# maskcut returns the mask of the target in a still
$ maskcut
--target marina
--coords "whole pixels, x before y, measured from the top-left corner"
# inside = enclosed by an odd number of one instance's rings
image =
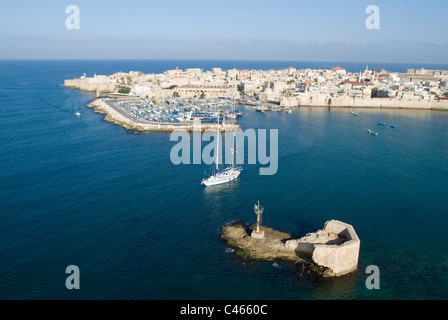
[[[210,104],[194,105],[187,106],[182,103],[168,103],[162,104],[157,101],[145,99],[127,99],[123,100],[107,99],[99,98],[88,104],[88,107],[92,107],[98,113],[106,114],[105,120],[109,122],[117,124],[129,130],[144,131],[160,131],[171,132],[175,130],[182,129],[189,131],[197,131],[214,130],[219,127],[222,131],[231,130],[238,130],[241,128],[237,122],[237,118],[243,114],[236,110],[228,110],[221,106],[216,105],[215,109],[211,109]],[[222,122],[218,126],[218,120]]]
[[[134,120],[155,124],[186,124],[190,125],[196,122],[205,123],[237,123],[237,118],[242,117],[242,112],[232,108],[232,103],[227,100],[221,99],[202,100],[184,99],[169,98],[163,99],[140,99],[110,100],[106,101],[109,105]]]

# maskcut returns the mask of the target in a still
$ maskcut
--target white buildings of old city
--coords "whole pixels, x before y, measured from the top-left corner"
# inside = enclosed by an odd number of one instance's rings
[[[120,95],[119,90],[125,88],[130,88],[129,96],[164,98],[175,96],[187,98],[217,98],[221,97],[243,99],[250,99],[255,101],[276,103],[283,107],[305,106],[388,106],[406,104],[421,103],[447,102],[448,90],[448,71],[417,69],[410,69],[405,73],[396,73],[387,71],[383,69],[371,69],[367,66],[359,72],[352,73],[338,66],[331,69],[297,69],[293,67],[277,70],[245,70],[213,68],[205,71],[199,68],[179,69],[168,70],[160,74],[145,74],[139,71],[119,72],[109,76],[101,76],[95,74],[93,78],[83,77],[71,80],[66,80],[65,86],[82,88],[86,91],[99,91]]]

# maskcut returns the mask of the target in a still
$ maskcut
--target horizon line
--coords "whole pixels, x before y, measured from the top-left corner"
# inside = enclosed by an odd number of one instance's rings
[[[391,64],[412,64],[416,65],[420,64],[431,65],[447,65],[448,67],[448,62],[444,63],[434,62],[405,62],[371,61],[353,61],[331,60],[306,60],[284,59],[238,59],[232,58],[228,59],[218,58],[0,58],[0,61],[240,61],[255,62],[259,61],[280,62],[312,62],[335,63],[346,63]]]

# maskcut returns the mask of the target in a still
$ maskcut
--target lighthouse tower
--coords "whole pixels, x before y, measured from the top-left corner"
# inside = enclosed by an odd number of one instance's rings
[[[262,221],[262,216],[264,209],[263,207],[259,205],[259,200],[258,203],[254,205],[254,211],[257,216],[257,224],[256,229],[252,231],[251,236],[253,238],[259,239],[263,239],[264,237],[264,230],[260,230],[260,225]]]

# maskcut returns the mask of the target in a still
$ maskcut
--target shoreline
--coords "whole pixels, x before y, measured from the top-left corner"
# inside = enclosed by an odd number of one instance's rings
[[[448,100],[432,100],[428,99],[420,100],[402,100],[394,98],[357,98],[325,97],[318,98],[313,96],[310,100],[310,96],[300,97],[290,99],[286,99],[281,102],[288,107],[319,107],[363,109],[394,109],[417,110],[431,110],[448,111]],[[331,99],[330,105],[329,107],[328,100]]]
[[[355,104],[351,105],[331,105],[330,107],[327,105],[301,105],[297,106],[298,108],[303,107],[311,108],[315,107],[320,108],[330,108],[353,109],[373,109],[404,110],[415,110],[438,111],[448,111],[448,102],[440,102],[440,106],[435,106],[431,103],[414,106],[406,105],[395,105],[391,104],[381,105],[367,105],[369,104],[363,105],[364,104],[359,105]],[[293,107],[288,107],[291,108]]]
[[[178,130],[185,130],[190,132],[197,131],[217,130],[217,124],[190,124],[192,123],[184,124],[158,124],[146,123],[142,121],[138,122],[124,115],[108,104],[104,100],[104,98],[97,98],[97,99],[86,105],[94,109],[95,113],[106,114],[104,120],[108,122],[116,124],[129,130],[133,130],[145,132],[155,131],[162,132],[170,132]],[[220,124],[220,131],[231,131],[240,130],[241,126],[237,124]]]
[[[440,107],[415,107],[393,106],[378,106],[368,105],[370,106],[364,105],[363,106],[357,105],[348,106],[338,105],[333,105],[330,107],[323,105],[302,105],[295,107],[289,107],[285,109],[302,108],[300,107],[307,108],[319,108],[342,109],[354,109],[383,110],[381,109],[390,110],[407,110],[430,111],[448,111],[448,104]]]

